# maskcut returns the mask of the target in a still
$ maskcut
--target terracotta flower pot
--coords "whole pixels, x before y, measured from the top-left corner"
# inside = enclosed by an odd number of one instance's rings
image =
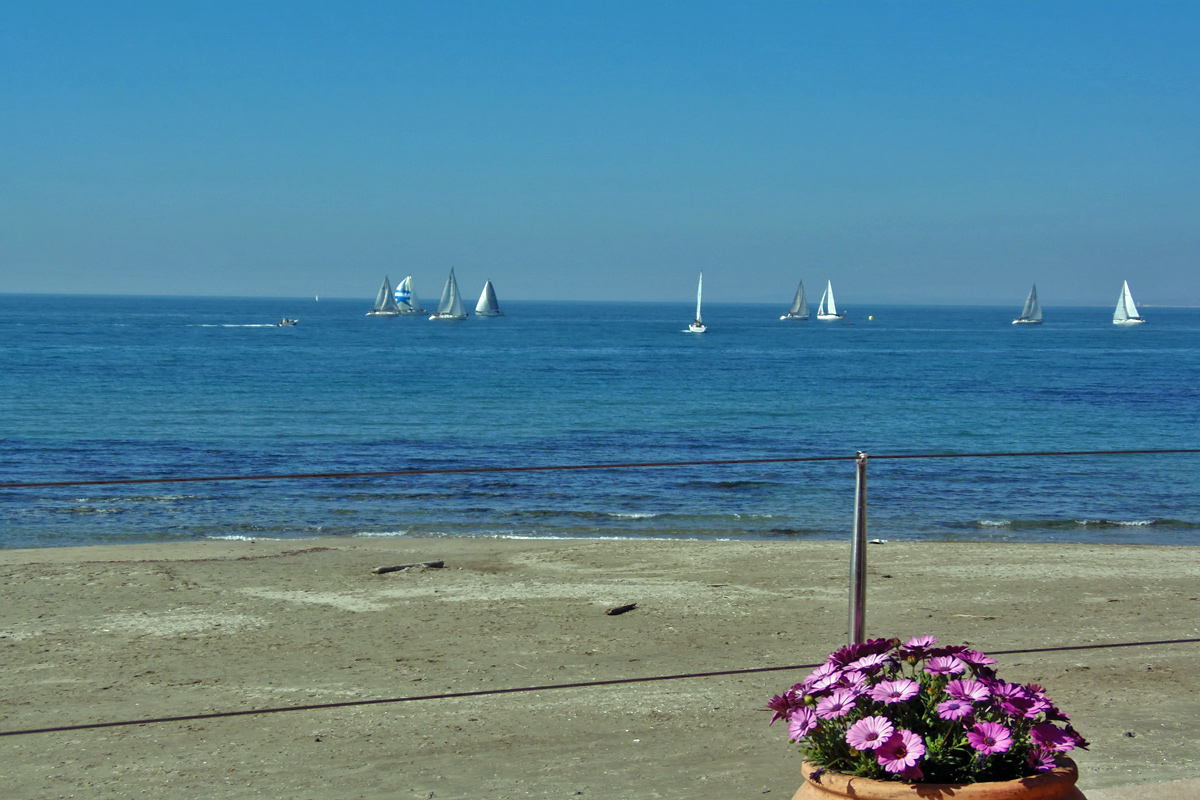
[[[802,767],[805,781],[792,800],[833,800],[837,798],[854,798],[858,800],[1087,800],[1075,786],[1079,772],[1073,761],[1065,758],[1064,765],[1049,772],[1011,781],[964,784],[912,784],[866,779],[827,771],[822,773],[816,783],[808,777],[819,768],[806,761]]]

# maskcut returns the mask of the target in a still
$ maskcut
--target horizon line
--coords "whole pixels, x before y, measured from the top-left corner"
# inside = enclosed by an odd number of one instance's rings
[[[249,295],[209,295],[114,293],[72,293],[0,291],[0,297],[128,298],[149,299],[248,300],[320,302],[318,294],[312,301],[307,296]],[[1005,308],[1010,306],[1019,307],[1021,302],[1006,302],[975,300],[932,302],[911,302],[891,300],[864,300],[857,303],[839,304],[848,307],[868,305],[923,308],[956,307]],[[691,305],[689,300],[573,299],[539,299],[507,298],[504,303],[577,303],[584,304]],[[727,301],[714,300],[705,304],[717,306],[743,305],[786,306],[786,302],[761,300]],[[1140,308],[1179,309],[1200,309],[1200,304],[1167,304],[1139,303]],[[1111,304],[1098,305],[1064,302],[1043,306],[1049,308],[1108,308]],[[327,301],[360,301],[370,305],[371,299],[364,296],[331,296],[326,297]]]

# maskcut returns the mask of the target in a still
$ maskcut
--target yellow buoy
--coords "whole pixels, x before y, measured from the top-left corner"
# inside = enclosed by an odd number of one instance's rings
[[[869,321],[873,321],[874,318],[873,315],[870,315],[868,318]]]

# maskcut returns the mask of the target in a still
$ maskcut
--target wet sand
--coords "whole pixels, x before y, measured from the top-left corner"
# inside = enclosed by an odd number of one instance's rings
[[[341,798],[790,798],[799,783],[799,759],[780,726],[767,728],[766,699],[803,677],[800,669],[477,695],[35,733],[21,731],[182,716],[814,664],[846,640],[849,546],[831,543],[340,539],[320,541],[248,541],[0,551],[0,662],[4,668],[0,733],[0,767],[6,797]],[[996,655],[1002,678],[1042,683],[1093,745],[1077,755],[1083,790],[1200,777],[1200,548],[932,543],[870,545],[867,626],[869,636],[933,635]],[[373,574],[375,567],[434,560],[446,566]],[[637,608],[615,616],[605,611],[629,603]]]

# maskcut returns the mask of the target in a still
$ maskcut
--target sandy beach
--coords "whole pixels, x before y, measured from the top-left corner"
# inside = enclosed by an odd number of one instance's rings
[[[800,782],[798,756],[779,727],[768,728],[764,702],[805,674],[786,670],[556,688],[562,685],[815,664],[846,640],[849,545],[827,543],[343,539],[228,542],[0,551],[0,651],[5,677],[0,717],[0,774],[8,798],[347,798],[790,798]],[[948,644],[966,642],[999,658],[1002,678],[1042,683],[1093,746],[1077,755],[1083,790],[1199,777],[1200,551],[1192,548],[883,542],[869,547],[868,635],[903,637],[931,632]],[[351,705],[90,728],[76,726],[337,703]],[[376,567],[436,561],[445,565],[374,574]],[[605,610],[631,603],[637,608],[617,616]],[[428,697],[373,705],[358,701]]]

